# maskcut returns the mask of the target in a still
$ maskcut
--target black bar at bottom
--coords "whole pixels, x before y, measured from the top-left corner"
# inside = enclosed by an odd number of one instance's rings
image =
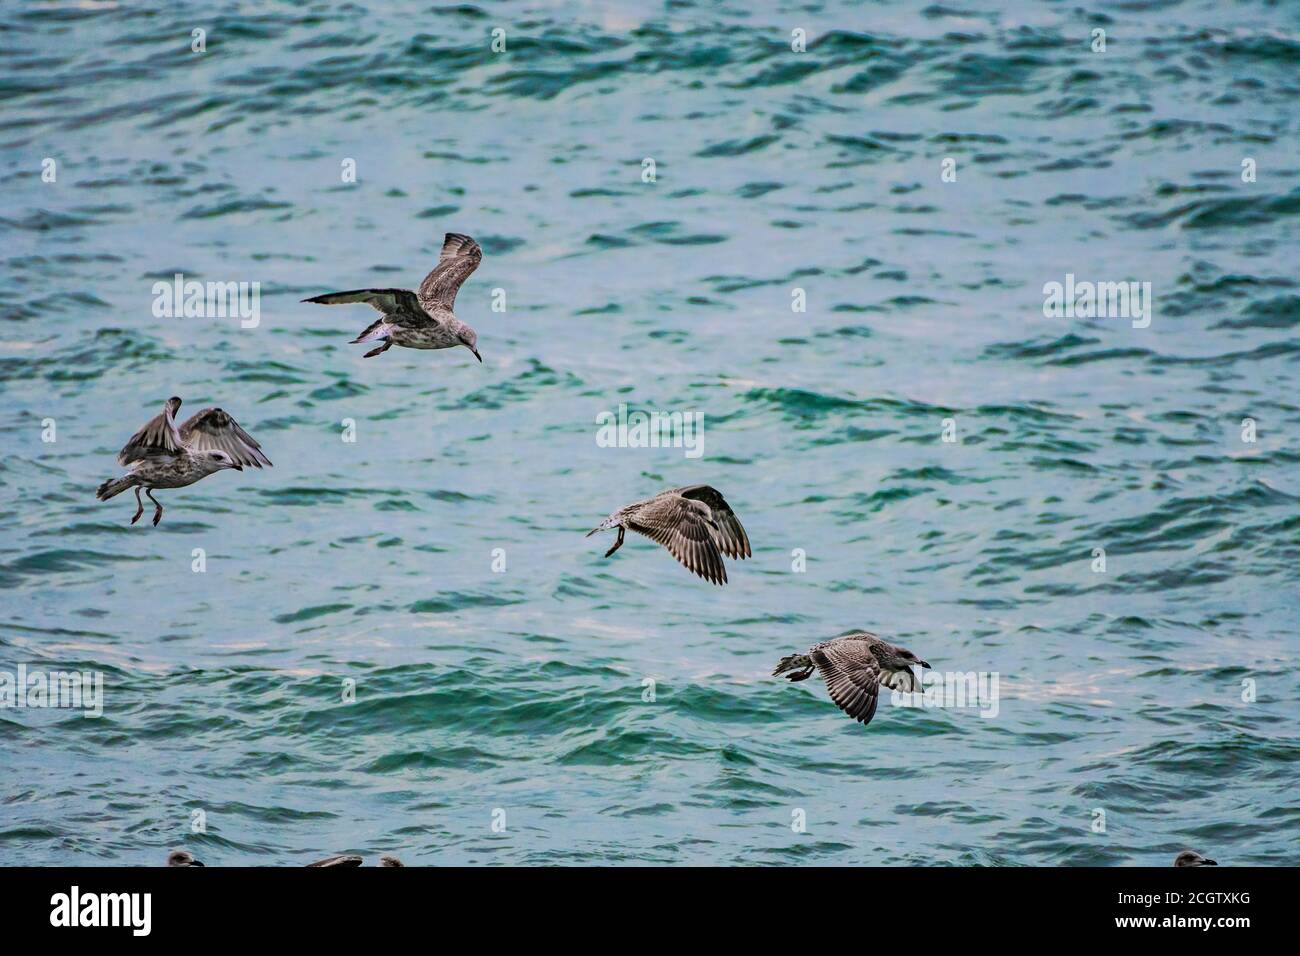
[[[466,944],[510,939],[596,943],[690,939],[690,925],[725,931],[732,943],[748,939],[765,942],[788,933],[824,935],[830,922],[837,937],[862,934],[862,943],[922,944],[935,934],[949,941],[1011,939],[1007,934],[1043,933],[1039,940],[1202,938],[1230,946],[1255,929],[1286,927],[1282,911],[1298,874],[1295,868],[1095,869],[704,869],[700,868],[516,869],[368,868],[346,870],[294,868],[115,869],[111,868],[0,868],[0,911],[7,945],[32,937],[129,940],[133,936],[205,945],[219,940],[364,941],[373,946],[443,940],[452,932]]]

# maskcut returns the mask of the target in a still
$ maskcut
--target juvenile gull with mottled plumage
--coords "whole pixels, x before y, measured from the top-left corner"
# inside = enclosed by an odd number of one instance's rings
[[[381,313],[381,317],[365,329],[351,344],[379,340],[383,344],[364,354],[367,358],[381,354],[394,345],[418,349],[442,349],[464,345],[482,362],[482,357],[476,349],[476,332],[454,315],[453,306],[458,289],[483,259],[481,248],[471,237],[456,233],[446,233],[438,264],[424,279],[416,292],[403,289],[365,289],[319,295],[301,301],[322,304],[366,303]]]
[[[742,559],[752,556],[750,543],[740,522],[719,491],[708,485],[701,484],[668,489],[650,498],[630,504],[613,513],[586,535],[617,527],[618,533],[615,543],[605,554],[606,559],[622,546],[626,528],[647,536],[662,545],[683,565],[697,575],[721,586],[728,581],[721,555]]]
[[[773,676],[785,675],[792,682],[806,680],[815,669],[819,671],[835,704],[844,712],[865,725],[870,722],[876,711],[880,685],[904,692],[920,691],[913,667],[930,668],[911,651],[883,640],[870,632],[858,631],[812,646],[806,654],[791,655],[783,658],[773,672]]]
[[[107,500],[134,486],[138,508],[130,523],[138,521],[144,509],[140,496],[141,487],[156,507],[153,524],[159,524],[164,508],[152,495],[152,490],[185,487],[223,469],[241,470],[247,465],[259,468],[273,464],[262,452],[259,444],[219,407],[205,408],[177,427],[175,415],[183,402],[175,395],[167,400],[162,411],[132,436],[118,455],[118,464],[131,466],[126,475],[106,481],[96,490],[97,500]]]

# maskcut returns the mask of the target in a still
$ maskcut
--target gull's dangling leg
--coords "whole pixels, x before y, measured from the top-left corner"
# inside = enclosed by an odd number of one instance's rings
[[[618,532],[616,541],[612,547],[607,551],[604,557],[607,558],[617,551],[622,545],[624,541],[625,530],[623,526],[618,526]]]
[[[145,495],[156,505],[156,510],[153,519],[153,525],[157,526],[163,514],[163,506],[152,496],[151,489],[146,489]]]
[[[143,504],[140,498],[140,486],[137,485],[134,489],[138,507],[136,512],[130,522],[132,525],[136,523],[142,515],[144,508]]]
[[[371,350],[364,354],[365,358],[373,357],[382,353],[392,347],[392,339],[385,339],[383,345],[377,348]]]

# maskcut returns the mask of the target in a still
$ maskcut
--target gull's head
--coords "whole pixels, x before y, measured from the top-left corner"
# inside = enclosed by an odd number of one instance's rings
[[[204,453],[205,459],[213,471],[225,469],[233,469],[239,471],[243,470],[241,465],[236,462],[227,452],[220,450],[211,450]]]
[[[930,668],[929,664],[907,649],[896,645],[889,645],[891,660],[881,661],[892,670],[912,670],[917,667]]]
[[[206,865],[199,861],[188,851],[181,850],[174,850],[169,853],[166,864],[170,867],[202,867]]]
[[[1190,850],[1186,850],[1179,853],[1174,862],[1174,867],[1184,867],[1217,866],[1216,861],[1206,858],[1197,852]]]
[[[459,331],[458,336],[460,343],[469,349],[481,363],[483,360],[476,347],[477,337],[475,331],[467,326],[466,326]]]

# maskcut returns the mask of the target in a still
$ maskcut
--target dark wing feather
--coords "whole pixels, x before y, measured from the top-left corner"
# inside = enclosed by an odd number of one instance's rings
[[[716,535],[719,548],[731,558],[740,559],[752,556],[750,542],[742,525],[720,492],[708,485],[702,484],[675,489],[682,497],[703,502],[709,507],[718,526]]]
[[[842,711],[865,725],[870,722],[877,708],[879,688],[882,670],[879,663],[866,642],[851,640],[838,640],[815,646],[809,654],[823,678],[831,698]]]
[[[163,412],[153,418],[132,436],[118,454],[118,464],[126,465],[154,455],[174,455],[178,453],[183,442],[176,427],[174,416],[182,403],[180,398],[173,396],[165,403]]]
[[[305,302],[330,305],[340,304],[363,303],[370,305],[385,316],[392,315],[419,314],[423,311],[415,293],[402,289],[363,289],[329,293],[301,300]]]
[[[476,241],[464,234],[448,233],[445,237],[438,264],[423,280],[418,291],[419,302],[427,309],[452,310],[457,292],[466,279],[478,266],[482,258],[482,250]]]
[[[242,466],[260,467],[272,464],[261,450],[259,443],[243,430],[235,420],[220,408],[206,408],[194,415],[180,426],[180,435],[185,445],[193,451],[203,451],[217,449],[224,451],[236,462]]]
[[[718,585],[726,584],[727,578],[724,565],[706,509],[675,495],[654,498],[628,517],[627,527],[650,538],[665,547],[677,560],[694,573]]]

